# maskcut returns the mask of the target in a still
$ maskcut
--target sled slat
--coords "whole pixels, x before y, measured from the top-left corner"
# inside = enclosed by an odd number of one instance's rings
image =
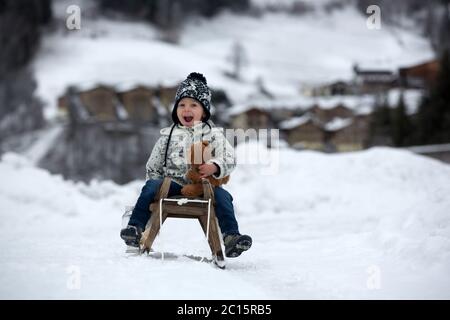
[[[183,203],[183,197],[173,197],[167,200],[171,179],[166,177],[163,181],[155,200],[150,206],[151,216],[148,226],[141,239],[141,245],[144,250],[150,250],[156,236],[160,230],[160,200],[162,199],[161,207],[162,209],[162,223],[167,218],[197,218],[205,234],[209,233],[207,240],[214,258],[221,262],[225,262],[220,240],[220,231],[218,227],[215,212],[215,201],[213,188],[207,179],[202,179],[203,193],[203,198],[191,198],[189,199],[204,200],[204,202],[191,202]],[[210,202],[210,206],[209,229],[208,226],[208,208]],[[173,201],[175,199],[180,201]]]

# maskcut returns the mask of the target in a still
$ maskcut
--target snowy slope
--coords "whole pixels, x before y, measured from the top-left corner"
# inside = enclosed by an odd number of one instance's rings
[[[70,84],[103,83],[114,85],[125,83],[139,83],[153,85],[160,83],[176,84],[193,70],[206,74],[210,86],[227,90],[232,101],[236,103],[246,103],[248,97],[257,91],[257,79],[261,77],[266,87],[278,97],[297,95],[302,84],[312,84],[339,79],[349,79],[352,75],[352,65],[356,63],[395,70],[399,67],[426,60],[433,55],[427,40],[417,35],[414,30],[395,29],[383,24],[381,30],[369,30],[366,26],[366,18],[349,5],[329,15],[321,9],[299,16],[282,13],[266,13],[260,17],[224,13],[213,19],[199,19],[191,21],[181,28],[179,45],[160,42],[158,33],[152,26],[137,22],[120,22],[103,19],[91,19],[83,16],[81,30],[70,31],[64,29],[65,6],[59,4],[55,9],[55,15],[62,19],[58,24],[61,30],[44,37],[42,45],[34,64],[38,86],[38,93],[47,104],[46,115],[50,119],[56,115],[56,99]],[[247,63],[243,70],[243,82],[235,82],[223,74],[231,71],[230,57],[233,45],[237,40],[243,45]]]
[[[0,163],[0,211],[1,215],[0,236],[0,299],[20,298],[67,299],[89,298],[216,299],[389,298],[450,298],[450,197],[450,167],[445,164],[407,152],[386,148],[377,148],[361,152],[332,155],[283,149],[277,154],[251,143],[248,148],[238,147],[239,164],[227,188],[232,193],[241,231],[254,237],[254,247],[237,259],[228,259],[227,271],[219,270],[207,264],[183,258],[163,261],[147,257],[127,257],[119,235],[124,207],[134,203],[142,184],[140,180],[121,187],[111,182],[73,183],[34,167],[26,160],[14,154],[4,154]],[[208,256],[208,248],[200,228],[193,220],[168,220],[154,246],[154,250]],[[258,155],[265,161],[270,158],[280,165],[268,175],[263,166],[248,163]],[[80,289],[73,286],[73,277],[80,272]]]

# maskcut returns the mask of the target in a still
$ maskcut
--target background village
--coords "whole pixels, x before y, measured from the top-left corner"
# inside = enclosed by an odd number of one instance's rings
[[[283,85],[275,86],[266,78],[259,76],[254,84],[249,84],[246,65],[253,63],[247,59],[248,44],[237,40],[227,53],[228,59],[223,61],[225,71],[219,77],[226,81],[211,80],[211,73],[198,68],[189,71],[204,72],[213,91],[213,122],[220,127],[238,129],[279,129],[282,145],[298,150],[312,150],[329,153],[356,151],[376,146],[403,147],[445,161],[450,161],[450,137],[446,132],[446,126],[433,123],[434,119],[444,119],[447,107],[432,107],[445,93],[448,82],[448,65],[441,65],[445,54],[448,19],[441,19],[430,28],[430,41],[434,50],[433,58],[410,58],[404,64],[366,63],[344,60],[349,67],[346,73],[352,75],[344,79],[327,75],[320,81],[306,81],[299,78],[292,94],[284,95]],[[170,114],[177,86],[186,76],[186,71],[177,71],[175,76],[164,78],[164,69],[155,75],[144,75],[146,81],[123,79],[133,74],[130,70],[108,80],[92,81],[87,75],[74,81],[61,78],[71,76],[66,72],[74,73],[76,67],[49,73],[51,58],[46,64],[42,63],[38,76],[47,83],[61,83],[48,87],[36,82],[25,68],[7,70],[14,64],[3,58],[4,69],[17,80],[5,82],[3,110],[1,151],[25,152],[40,166],[54,173],[62,173],[65,177],[87,181],[93,178],[108,179],[123,183],[142,177],[142,168],[162,128],[171,124]],[[292,11],[300,17],[311,11],[309,1],[288,1],[280,3],[261,1],[238,1],[251,12],[262,6],[267,12]],[[63,26],[68,3],[55,1],[51,20],[50,1],[44,1],[39,12],[42,25],[51,24],[44,32],[51,33]],[[92,24],[101,14],[100,7],[129,13],[132,7],[108,1],[78,1]],[[91,32],[87,37],[94,41],[103,34],[91,26],[77,31],[63,30],[58,43],[76,41],[76,35]],[[167,23],[156,17],[152,22],[159,27],[163,43],[177,44],[171,23]],[[319,10],[338,11],[352,5],[352,1],[323,1]],[[56,111],[51,117],[40,111],[42,104],[34,92],[36,85]],[[416,4],[405,1],[402,6],[384,11],[385,17],[396,10],[412,10]],[[136,1],[138,17],[150,2]],[[106,21],[103,25],[113,29],[122,23]],[[170,4],[178,4],[177,0],[159,3],[161,10]],[[31,58],[37,47],[27,46],[26,51]],[[305,46],[301,52],[312,58],[311,48]],[[245,87],[246,94],[236,99],[236,92]],[[55,129],[42,134],[36,131],[49,126]],[[41,61],[45,61],[45,50],[53,50],[53,44],[41,52]],[[355,1],[357,7],[366,8],[366,1]],[[5,57],[14,57],[13,50],[4,50]],[[431,9],[441,12],[443,8],[436,2]],[[93,55],[105,53],[98,44]],[[124,64],[136,68],[132,61],[120,61]],[[297,79],[294,72],[287,77]],[[366,28],[363,15],[361,27]],[[34,37],[24,30],[24,36]],[[332,58],[332,50],[325,58]]]
[[[353,82],[338,81],[316,86],[299,88],[298,98],[287,101],[278,100],[261,84],[260,91],[245,104],[234,105],[230,103],[226,92],[220,88],[213,88],[213,103],[214,109],[212,120],[217,126],[238,129],[280,129],[280,138],[292,148],[302,150],[314,150],[326,152],[342,152],[362,150],[374,146],[405,146],[411,132],[399,132],[396,137],[382,121],[383,113],[387,113],[387,119],[392,118],[392,126],[402,126],[402,122],[418,113],[420,104],[428,89],[436,83],[439,70],[440,62],[436,59],[393,70],[380,69],[375,66],[363,68],[355,65],[353,70],[354,76]],[[75,148],[84,149],[83,158],[88,154],[97,160],[103,155],[107,157],[108,151],[115,154],[121,150],[120,145],[135,145],[135,154],[130,153],[130,149],[126,148],[119,163],[138,163],[144,160],[141,150],[150,150],[158,135],[159,129],[170,124],[174,98],[178,83],[150,87],[137,84],[116,87],[105,84],[80,85],[68,88],[66,94],[58,99],[59,120],[68,122],[69,133],[73,138]],[[450,162],[450,144],[424,147],[411,148],[417,152]],[[96,140],[95,135],[102,135],[102,141],[107,144],[86,143]],[[122,179],[130,179],[133,173],[123,173]],[[398,128],[405,131],[411,128]],[[128,168],[121,164],[120,168]]]

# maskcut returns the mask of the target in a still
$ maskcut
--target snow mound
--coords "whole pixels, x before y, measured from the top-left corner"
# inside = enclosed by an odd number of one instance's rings
[[[449,260],[450,246],[450,196],[450,168],[447,164],[405,151],[401,151],[389,148],[377,147],[366,151],[343,154],[329,155],[311,151],[303,151],[281,150],[279,156],[279,171],[266,177],[260,174],[266,166],[244,165],[246,170],[239,170],[233,176],[233,182],[230,186],[242,215],[258,215],[269,216],[280,213],[296,215],[300,220],[312,215],[318,218],[325,218],[334,224],[335,228],[334,232],[341,232],[338,226],[354,232],[370,232],[374,242],[381,245],[384,250],[393,251],[402,256],[413,258],[409,253],[415,249],[417,254],[425,256],[431,261],[435,259]],[[246,159],[247,154],[269,156],[275,160],[277,151],[268,151],[255,144],[237,149],[238,158]]]

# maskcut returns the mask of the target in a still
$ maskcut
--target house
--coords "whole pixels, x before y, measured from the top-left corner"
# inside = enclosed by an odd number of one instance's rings
[[[404,88],[410,88],[423,89],[428,88],[433,85],[437,78],[438,73],[440,65],[438,59],[434,59],[429,61],[407,67],[399,68],[399,85]]]
[[[118,119],[117,111],[116,110],[116,106],[118,103],[118,98],[114,89],[111,87],[104,85],[97,85],[93,87],[84,91],[79,92],[79,96],[81,101],[85,108],[91,116],[97,120],[104,121],[114,121]]]
[[[354,127],[355,125],[356,134],[362,137],[364,142],[364,147],[366,146],[366,142],[368,142],[370,133],[370,129],[372,118],[371,113],[365,114],[360,113],[362,114],[357,114],[353,117]]]
[[[312,88],[311,93],[312,96],[328,96],[343,95],[347,95],[352,94],[353,90],[351,85],[346,82],[342,81],[336,81],[334,82]]]
[[[167,85],[160,85],[158,88],[157,96],[158,96],[160,102],[167,110],[170,114],[172,111],[173,105],[176,93],[178,87],[177,85],[173,86]]]
[[[155,90],[149,87],[141,85],[137,85],[137,86],[127,89],[118,93],[119,99],[121,100],[122,104],[128,115],[129,119],[133,121],[144,122],[149,122],[157,124],[159,119],[159,115],[156,108],[154,104],[154,100]]]
[[[291,119],[284,121],[280,123],[280,127],[282,135],[291,147],[304,149],[323,150],[324,146],[324,132],[321,123],[316,119],[314,115],[308,113],[300,117],[295,117]]]
[[[348,118],[353,116],[353,110],[347,107],[342,104],[339,104],[333,107],[329,108],[327,108],[318,104],[315,104],[310,110],[310,112],[316,116],[319,120],[325,123],[331,121],[332,119],[337,117],[342,118]]]
[[[276,124],[281,123],[281,122],[292,118],[297,115],[296,114],[296,110],[291,108],[283,107],[273,110],[272,109],[270,113],[273,123]]]
[[[325,135],[325,139],[324,143],[329,146],[332,146],[335,151],[341,152],[359,150],[363,149],[365,147],[365,143],[367,139],[367,133],[365,123],[359,119],[359,121],[352,118],[335,118],[324,125]]]
[[[64,118],[68,116],[68,103],[66,95],[64,95],[57,98],[57,110],[58,116]]]
[[[232,114],[230,117],[230,126],[237,129],[237,128],[246,130],[251,128],[256,130],[261,129],[265,129],[273,127],[271,118],[269,112],[268,112],[255,106],[238,113]]]
[[[381,92],[386,90],[395,86],[396,82],[396,77],[392,71],[385,69],[362,69],[356,64],[353,69],[354,73],[354,81],[355,93],[359,94],[374,93]]]

